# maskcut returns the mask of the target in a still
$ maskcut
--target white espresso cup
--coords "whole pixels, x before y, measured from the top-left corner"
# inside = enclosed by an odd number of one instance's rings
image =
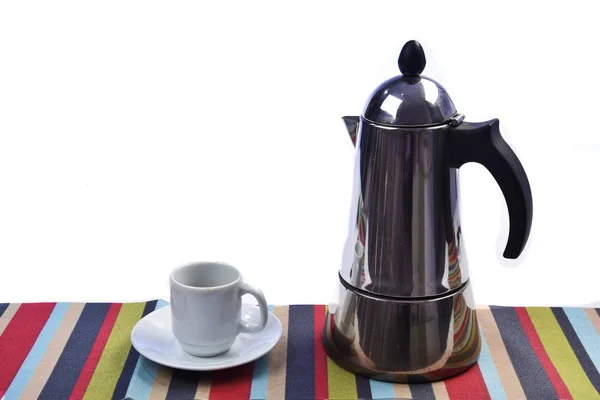
[[[197,262],[179,267],[173,270],[170,277],[170,303],[172,318],[172,332],[184,350],[191,355],[202,357],[216,356],[229,350],[239,333],[256,333],[262,331],[267,323],[268,313],[267,303],[261,290],[243,282],[241,273],[234,267],[225,263],[209,262]],[[256,298],[260,308],[260,324],[251,324],[241,316],[242,296],[245,294],[250,294]]]

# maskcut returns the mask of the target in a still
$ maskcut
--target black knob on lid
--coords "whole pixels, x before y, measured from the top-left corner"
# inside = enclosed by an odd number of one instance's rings
[[[399,68],[403,75],[408,76],[419,76],[425,68],[426,60],[422,46],[415,40],[411,40],[406,43],[401,50],[398,62]]]

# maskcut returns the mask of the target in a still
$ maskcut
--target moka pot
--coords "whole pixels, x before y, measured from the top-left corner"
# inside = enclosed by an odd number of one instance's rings
[[[459,168],[467,162],[477,162],[487,168],[502,190],[509,211],[510,229],[504,257],[511,259],[519,257],[528,240],[532,222],[532,196],[527,176],[518,158],[500,135],[498,119],[477,123],[465,122],[463,115],[458,113],[446,90],[436,81],[421,75],[426,63],[423,49],[417,41],[408,41],[402,49],[398,62],[402,74],[383,83],[370,95],[361,117],[343,117],[356,149],[350,225],[339,274],[338,297],[329,307],[323,334],[323,342],[328,355],[337,363],[350,371],[376,379],[399,382],[435,381],[461,373],[476,363],[481,349],[481,338],[471,290],[465,255],[462,250],[459,211]]]

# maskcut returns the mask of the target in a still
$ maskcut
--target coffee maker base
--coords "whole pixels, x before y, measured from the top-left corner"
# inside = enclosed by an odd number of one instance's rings
[[[322,336],[323,344],[328,355],[335,363],[348,371],[374,379],[402,383],[432,382],[457,375],[467,370],[477,362],[481,349],[481,337],[471,293],[470,284],[468,280],[464,285],[444,296],[424,299],[398,299],[374,296],[366,292],[353,290],[340,282],[340,300],[338,304],[332,304],[328,312]]]

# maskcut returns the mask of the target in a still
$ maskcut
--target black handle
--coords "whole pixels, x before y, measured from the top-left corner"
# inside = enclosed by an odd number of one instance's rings
[[[509,259],[514,259],[518,258],[525,246],[531,230],[533,211],[533,203],[530,185],[524,169],[518,158],[502,137],[499,130],[499,119],[495,119],[480,123],[472,123],[464,122],[458,126],[450,128],[447,140],[447,158],[450,167],[457,168],[468,162],[478,162],[487,168],[500,186],[507,204],[510,222],[510,228],[508,240],[503,256]]]

